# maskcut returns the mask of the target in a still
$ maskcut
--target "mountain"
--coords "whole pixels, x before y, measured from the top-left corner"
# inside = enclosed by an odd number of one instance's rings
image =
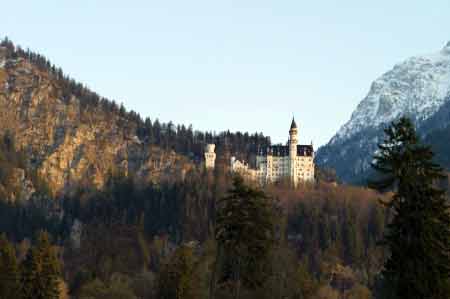
[[[226,149],[232,154],[241,156],[256,151],[257,147],[263,144],[270,144],[270,139],[261,134],[235,133],[225,132],[218,134],[197,131],[183,125],[175,126],[172,122],[162,123],[157,120],[143,119],[134,111],[127,112],[123,106],[101,97],[74,80],[65,76],[62,70],[54,66],[43,56],[16,46],[6,38],[0,44],[0,136],[9,136],[16,151],[8,151],[24,157],[19,167],[17,163],[7,168],[12,170],[5,177],[23,177],[23,185],[27,185],[27,191],[34,188],[28,185],[34,175],[46,183],[51,194],[64,194],[79,187],[101,189],[112,175],[130,176],[142,182],[183,179],[186,172],[198,166],[206,143],[218,143],[222,150]]]
[[[1,133],[8,133],[14,136],[16,147],[25,153],[29,166],[37,170],[38,174],[45,179],[54,194],[58,193],[75,184],[89,185],[101,189],[110,174],[119,172],[127,175],[130,171],[143,178],[149,179],[164,175],[173,175],[189,165],[184,157],[168,152],[164,152],[139,138],[136,133],[138,123],[119,111],[109,111],[106,107],[107,102],[89,104],[65,85],[66,82],[55,73],[50,72],[27,59],[9,52],[5,46],[0,51],[0,93]]]
[[[421,135],[426,136],[434,130],[446,127],[450,122],[447,111],[450,98],[450,41],[443,49],[436,53],[412,57],[396,65],[373,82],[367,95],[359,104],[348,122],[342,126],[327,144],[319,149],[316,157],[318,166],[334,168],[339,178],[345,182],[361,182],[370,169],[371,158],[383,136],[383,128],[392,121],[404,115],[408,116],[414,120]]]

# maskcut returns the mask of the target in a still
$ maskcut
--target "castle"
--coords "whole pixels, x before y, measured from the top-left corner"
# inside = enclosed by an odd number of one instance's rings
[[[300,182],[314,181],[314,171],[315,167],[314,160],[314,152],[313,145],[298,145],[298,129],[294,119],[292,119],[287,145],[275,145],[259,150],[256,159],[256,169],[250,168],[248,164],[238,160],[234,157],[231,158],[231,163],[230,167],[232,172],[241,174],[244,178],[259,182],[261,185],[287,179],[295,186]],[[214,168],[215,153],[212,157],[209,144],[205,153],[205,162],[207,168]],[[214,152],[214,146],[211,151]]]

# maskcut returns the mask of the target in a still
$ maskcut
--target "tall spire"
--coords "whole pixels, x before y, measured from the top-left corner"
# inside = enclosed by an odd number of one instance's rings
[[[291,125],[290,129],[297,129],[297,126],[294,118],[293,116]]]

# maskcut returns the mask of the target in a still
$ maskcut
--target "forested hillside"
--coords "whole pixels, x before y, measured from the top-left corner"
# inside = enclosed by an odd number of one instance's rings
[[[57,203],[38,204],[24,208],[14,203],[2,204],[3,215],[0,230],[8,233],[9,238],[15,242],[17,250],[27,245],[33,232],[43,228],[49,231],[58,245],[63,263],[62,275],[68,286],[71,294],[77,298],[102,298],[102,294],[108,294],[109,298],[159,298],[159,292],[182,287],[172,278],[164,278],[166,271],[172,271],[193,282],[189,286],[196,296],[187,298],[207,298],[217,250],[214,234],[216,201],[224,196],[231,185],[231,178],[226,173],[192,172],[185,181],[153,185],[137,186],[128,178],[114,178],[109,181],[105,190],[97,193],[81,190]],[[324,183],[293,190],[283,186],[273,186],[266,190],[279,208],[276,218],[279,235],[266,260],[266,285],[257,286],[245,285],[241,298],[273,298],[281,294],[290,298],[318,298],[336,298],[341,295],[347,298],[366,298],[376,290],[377,274],[380,270],[384,259],[383,249],[377,245],[383,233],[388,216],[378,200],[387,198],[372,191],[355,187],[345,187]],[[218,280],[216,298],[230,298],[233,277],[224,276]],[[49,210],[54,212],[52,217],[47,217]],[[186,263],[187,273],[180,263]],[[113,297],[125,293],[124,297]]]
[[[318,181],[295,189],[283,183],[269,186],[261,190],[255,186],[241,187],[259,198],[239,202],[237,222],[263,207],[257,228],[267,227],[267,234],[258,234],[259,230],[247,235],[250,245],[239,239],[224,252],[220,249],[224,240],[217,238],[218,222],[227,227],[227,212],[224,219],[219,213],[224,199],[233,189],[233,179],[227,168],[230,154],[250,161],[258,147],[270,144],[270,139],[260,134],[222,132],[218,134],[196,131],[191,127],[141,118],[138,114],[99,96],[66,76],[43,57],[15,46],[7,39],[0,44],[0,112],[2,116],[0,130],[0,229],[12,245],[6,245],[8,258],[0,266],[19,279],[16,287],[28,287],[28,263],[39,265],[44,257],[57,256],[58,267],[47,280],[55,283],[73,298],[217,298],[231,298],[238,288],[240,298],[368,298],[377,292],[377,277],[384,260],[384,251],[378,244],[389,216],[378,200],[389,200],[390,194],[382,195],[372,190],[333,184],[333,170],[318,170]],[[206,171],[201,162],[205,143],[217,144],[217,168]],[[238,254],[250,254],[256,261],[241,265]],[[38,279],[32,289],[55,292],[44,288],[44,283]],[[43,232],[48,232],[50,240],[45,241],[45,250],[41,248]],[[5,266],[15,259],[15,265],[24,265],[15,270]],[[259,243],[259,237],[268,239],[265,244]],[[248,227],[248,222],[243,221],[239,224]]]

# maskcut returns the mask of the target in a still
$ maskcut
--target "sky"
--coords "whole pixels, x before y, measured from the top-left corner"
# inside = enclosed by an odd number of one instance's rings
[[[450,1],[446,0],[312,1],[288,0],[226,0],[106,1],[96,0],[56,1],[49,0],[33,1],[14,0],[1,3],[0,37],[7,36],[15,43],[44,55],[72,77],[103,96],[123,104],[141,115],[166,122],[170,120],[177,124],[192,124],[195,129],[219,132],[224,130],[258,132],[271,136],[273,142],[286,142],[291,119],[294,115],[299,128],[300,142],[308,144],[312,141],[316,147],[325,144],[350,117],[352,112],[367,93],[371,82],[398,63],[411,56],[439,51],[450,38]]]

